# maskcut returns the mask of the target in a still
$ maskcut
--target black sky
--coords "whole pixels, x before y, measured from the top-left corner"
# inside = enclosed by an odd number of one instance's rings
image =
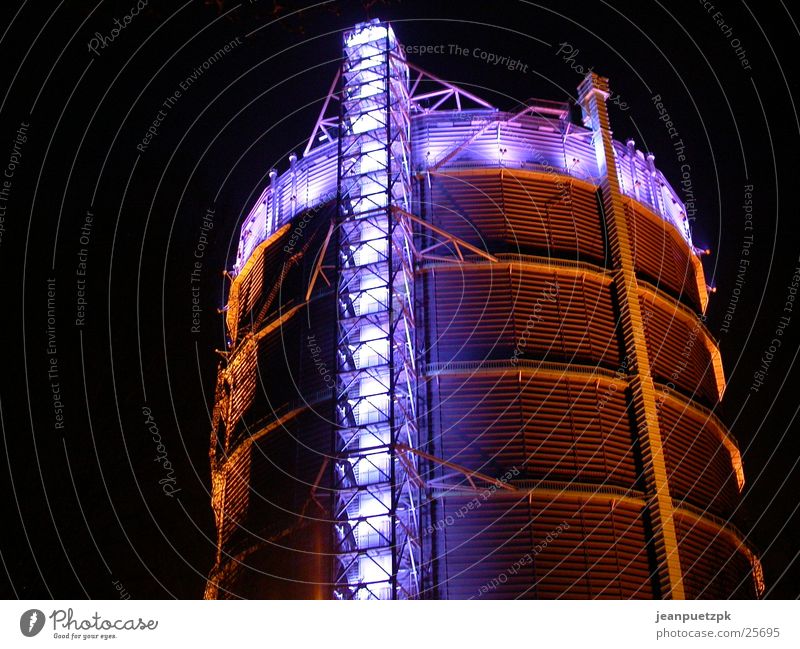
[[[218,348],[225,346],[222,320],[215,310],[225,302],[224,269],[233,263],[240,220],[263,187],[271,166],[283,170],[292,151],[301,152],[336,69],[341,30],[371,16],[391,20],[405,45],[445,45],[445,53],[411,57],[414,62],[510,110],[531,97],[574,99],[579,64],[606,76],[630,109],[611,108],[615,139],[633,137],[677,187],[683,170],[651,98],[660,94],[684,143],[697,205],[694,241],[714,252],[704,260],[707,276],[716,288],[708,314],[709,329],[719,337],[729,385],[720,412],[741,444],[748,483],[737,521],[762,551],[770,597],[795,598],[800,594],[798,490],[800,439],[797,421],[800,306],[796,307],[759,392],[750,388],[779,322],[800,251],[795,200],[800,132],[795,96],[799,73],[793,67],[800,31],[782,3],[721,2],[710,12],[699,2],[381,2],[170,2],[153,0],[96,55],[87,49],[96,32],[107,37],[137,1],[88,3],[74,0],[61,3],[1,3],[0,174],[14,160],[0,242],[3,300],[2,408],[3,454],[0,595],[5,597],[114,598],[118,581],[133,598],[199,597],[213,560],[214,532],[209,500],[208,438]],[[200,331],[193,334],[191,275],[204,214],[214,208],[214,227],[201,260]],[[528,65],[527,74],[448,53],[450,44],[516,58]],[[734,291],[745,234],[754,235],[740,298],[728,333],[719,328]],[[180,491],[170,498],[161,490],[165,473],[142,408],[150,408]],[[197,78],[170,108],[162,105],[215,51],[238,38],[242,42]],[[79,253],[86,248],[86,313],[84,325],[76,327]],[[48,354],[48,280],[55,288],[55,354]],[[65,426],[57,428],[50,363],[55,356]],[[754,186],[753,231],[746,232],[742,201],[747,184]],[[144,151],[136,150],[161,109],[164,117]],[[730,43],[735,38],[745,50],[751,70],[744,69]],[[88,210],[94,216],[88,244],[79,240]],[[571,62],[556,53],[561,42],[578,51]],[[713,17],[717,10],[732,31],[729,36]]]

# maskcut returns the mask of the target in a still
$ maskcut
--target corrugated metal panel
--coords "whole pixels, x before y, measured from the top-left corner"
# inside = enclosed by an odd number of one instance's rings
[[[249,448],[243,448],[226,462],[224,469],[224,503],[222,525],[220,532],[223,547],[227,546],[233,540],[242,523],[246,519],[249,502],[250,456]]]
[[[316,593],[328,579],[325,555],[330,529],[327,512],[318,504],[326,501],[324,482],[317,486],[317,480],[327,477],[321,471],[331,451],[330,402],[326,403],[316,403],[265,431],[253,431],[253,436],[243,442],[225,464],[225,517],[222,530],[223,552],[233,556],[244,550],[260,548],[270,557],[281,556],[281,562],[268,561],[270,572],[262,575],[251,565],[252,556],[247,564],[231,574],[226,586],[243,596],[243,590],[257,584],[275,589],[270,596],[292,597],[293,587],[285,582],[301,581],[309,562],[316,565]],[[314,547],[309,547],[310,535],[325,533],[314,541]],[[306,591],[307,583],[296,596],[312,596]],[[317,491],[318,502],[310,498],[316,486],[320,487]],[[276,579],[285,583],[272,583]]]
[[[633,486],[636,474],[632,446],[632,433],[624,390],[599,384],[588,377],[565,376],[558,380],[543,380],[532,374],[509,371],[500,375],[477,372],[464,376],[437,376],[439,399],[435,412],[436,428],[432,431],[444,459],[493,476],[499,476],[512,469],[520,470],[520,478],[565,480]]]
[[[251,407],[256,396],[257,374],[257,345],[252,338],[248,338],[238,348],[236,354],[230,363],[227,372],[230,389],[230,411],[227,423],[230,430],[234,430],[238,423],[246,414]]]
[[[328,570],[326,555],[330,550],[328,546],[329,527],[323,523],[313,521],[306,526],[288,533],[281,540],[281,544],[256,543],[240,552],[221,571],[219,582],[219,599],[322,599],[330,597]]]
[[[708,334],[698,319],[692,324],[688,323],[683,313],[676,307],[668,308],[664,302],[654,300],[649,294],[643,293],[640,298],[651,366],[654,377],[666,383],[672,383],[685,393],[706,404],[712,405],[718,401],[720,396],[715,373],[713,359],[709,349],[714,343],[708,339]]]
[[[443,537],[441,561],[446,563],[448,579],[444,588],[450,599],[651,598],[652,594],[644,530],[639,509],[631,505],[565,500],[540,500],[534,495],[530,502],[527,494],[506,496],[498,492],[484,500],[477,496],[480,506],[462,513],[470,499],[450,497],[444,499],[442,523],[436,533]]]
[[[593,188],[564,177],[503,170],[503,202],[507,223],[506,240],[514,246],[533,247],[554,256],[564,256],[574,259],[588,259],[602,262],[604,258],[604,246],[595,192]]]
[[[435,225],[477,246],[500,251],[534,253],[597,261],[604,261],[604,243],[595,193],[591,186],[572,181],[569,177],[503,169],[478,169],[480,170],[443,173],[432,176],[426,217]]]
[[[509,113],[482,110],[453,113],[444,111],[422,115],[412,120],[413,164],[415,168],[423,170],[441,160],[450,150],[469,139],[488,122],[492,123],[456,157],[444,164],[443,169],[467,168],[471,166],[541,169],[557,170],[575,177],[590,180],[597,176],[596,158],[591,143],[590,132],[574,125],[570,125],[571,135],[565,138],[562,130],[565,124],[555,120],[534,115],[517,116]]]
[[[664,443],[671,496],[680,500],[685,499],[698,506],[709,509],[712,513],[724,517],[732,514],[738,501],[738,488],[730,454],[716,433],[711,430],[711,423],[688,409],[681,409],[675,404],[664,400],[659,410],[659,420]]]
[[[678,514],[675,518],[681,564],[684,575],[683,579],[686,597],[690,599],[753,599],[755,595],[751,564],[742,547],[737,546],[725,535],[714,531],[690,518],[685,518]]]
[[[330,453],[331,437],[331,428],[326,418],[309,409],[258,438],[252,444],[250,482],[250,502],[247,519],[249,524],[254,531],[261,534],[268,530],[277,533],[289,526],[305,522],[301,513],[325,458]],[[322,514],[317,508],[310,508],[307,513],[317,518]]]
[[[634,252],[636,270],[657,287],[682,298],[698,312],[702,311],[702,304],[698,290],[698,282],[695,276],[695,267],[691,257],[693,253],[687,244],[670,224],[630,201],[625,201],[625,209]]]
[[[617,368],[621,362],[616,336],[616,321],[608,277],[583,275],[514,264],[497,263],[454,267],[443,266],[427,270],[423,279],[431,296],[428,318],[435,329],[437,362],[507,358],[562,360]]]

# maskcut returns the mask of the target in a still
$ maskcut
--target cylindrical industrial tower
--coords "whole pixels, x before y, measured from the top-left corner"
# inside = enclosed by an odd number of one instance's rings
[[[510,114],[406,61],[390,26],[373,20],[344,34],[344,61],[303,155],[271,180],[244,223],[225,317],[231,343],[219,371],[211,446],[213,505],[217,526],[217,555],[205,597],[392,598],[756,598],[764,590],[758,558],[731,521],[744,481],[739,449],[713,411],[725,387],[718,345],[703,323],[708,291],[681,199],[646,154],[612,139],[606,105],[608,81],[591,73],[577,89],[582,124],[572,122],[570,104],[537,100]]]

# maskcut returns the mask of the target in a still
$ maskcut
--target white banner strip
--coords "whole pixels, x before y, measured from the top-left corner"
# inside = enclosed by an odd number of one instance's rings
[[[350,645],[367,648],[428,647],[440,641],[446,647],[606,647],[701,646],[800,647],[797,629],[800,606],[797,601],[749,602],[730,601],[644,602],[597,601],[425,602],[147,601],[0,601],[0,647],[91,646],[95,643],[117,647],[247,647],[317,647]]]

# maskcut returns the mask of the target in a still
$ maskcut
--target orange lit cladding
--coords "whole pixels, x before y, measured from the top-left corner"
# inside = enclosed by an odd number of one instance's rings
[[[421,514],[423,597],[649,598],[750,597],[764,593],[763,575],[757,555],[730,521],[745,483],[741,455],[734,439],[712,410],[723,394],[725,382],[718,347],[702,318],[709,301],[701,264],[678,220],[653,198],[658,177],[642,175],[644,155],[612,142],[605,105],[607,81],[592,74],[582,84],[578,95],[591,129],[566,124],[566,111],[553,104],[533,105],[520,114],[503,116],[485,109],[471,122],[433,113],[419,116],[413,142],[420,160],[430,148],[438,162],[419,166],[410,209],[398,215],[416,227],[415,270],[421,413],[419,429],[428,442],[418,449],[397,446],[399,457],[428,498]],[[278,221],[242,260],[231,286],[226,320],[233,345],[219,371],[212,440],[212,501],[218,529],[218,552],[205,597],[330,597],[329,443],[332,399],[318,371],[336,363],[335,302],[337,238],[329,227],[335,206],[312,216],[300,244],[283,254],[293,223]],[[535,152],[561,136],[585,142],[564,168],[547,168],[535,160],[515,167],[501,154],[494,163],[486,153],[507,140]],[[534,559],[512,575],[507,568],[528,552]],[[310,360],[306,334],[312,333],[321,358]],[[622,195],[617,164],[627,172],[628,195]],[[485,584],[501,573],[508,578],[490,590]]]
[[[226,322],[232,348],[231,352],[222,352],[226,362],[220,366],[216,391],[211,441],[212,503],[218,533],[216,567],[208,582],[205,597],[209,599],[230,596],[229,585],[241,577],[242,566],[252,560],[267,546],[279,547],[292,535],[308,535],[317,560],[305,562],[313,588],[304,595],[321,599],[326,567],[320,563],[325,553],[322,540],[328,532],[303,520],[250,544],[231,545],[231,539],[250,523],[249,511],[262,494],[252,494],[253,458],[264,454],[257,448],[262,441],[296,422],[312,401],[311,394],[303,405],[274,410],[250,432],[239,430],[267,379],[259,365],[260,347],[266,340],[282,335],[283,329],[312,307],[320,295],[312,295],[313,281],[305,298],[292,305],[282,303],[277,294],[289,274],[303,263],[310,264],[310,255],[304,254],[309,245],[320,241],[319,232],[308,233],[306,244],[278,264],[279,252],[287,241],[292,226],[286,224],[256,247],[231,284],[226,312]],[[312,489],[301,510],[317,516],[324,513]],[[257,587],[249,593],[254,597],[279,597],[273,586],[266,591]],[[319,263],[315,263],[315,278],[325,279]],[[322,470],[317,467],[315,485],[321,480]],[[265,281],[272,273],[275,278],[274,284]],[[320,258],[326,253],[323,245]]]
[[[241,312],[247,312],[264,288],[260,281],[263,275],[255,270],[263,263],[264,251],[275,242],[283,238],[291,228],[291,224],[286,224],[257,246],[231,284],[229,291],[228,303],[226,311],[226,320],[227,330],[231,340],[235,343],[238,337],[238,324]]]

